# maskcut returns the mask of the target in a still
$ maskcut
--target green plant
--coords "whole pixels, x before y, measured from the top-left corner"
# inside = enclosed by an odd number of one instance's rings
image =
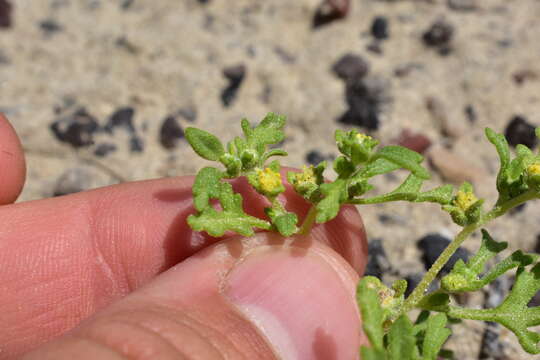
[[[488,128],[485,134],[499,154],[500,166],[496,182],[499,198],[490,210],[484,210],[484,200],[476,197],[471,184],[465,182],[456,191],[450,184],[425,191],[421,191],[422,183],[431,176],[422,165],[423,157],[414,151],[398,146],[377,147],[379,141],[353,130],[348,132],[336,130],[335,138],[340,155],[332,164],[338,178],[331,182],[325,182],[323,178],[326,162],[303,168],[302,172],[289,172],[286,177],[294,190],[310,203],[311,207],[303,223],[299,225],[297,215],[287,211],[277,198],[285,189],[280,173],[280,163],[270,157],[288,155],[284,150],[268,148],[284,140],[285,117],[270,113],[254,128],[245,118],[240,124],[245,137],[237,137],[224,146],[216,136],[192,127],[186,130],[186,137],[196,153],[205,159],[220,162],[224,170],[206,166],[197,173],[193,190],[195,213],[187,219],[193,230],[204,231],[213,236],[220,236],[229,230],[247,236],[254,234],[254,228],[277,231],[284,236],[309,233],[314,223],[323,223],[334,218],[343,204],[372,204],[394,201],[425,202],[438,203],[462,229],[440,256],[410,295],[405,299],[406,280],[398,280],[389,288],[376,278],[367,276],[359,281],[357,297],[363,320],[363,326],[372,346],[361,348],[362,359],[433,359],[451,356],[449,352],[441,349],[451,332],[447,325],[449,319],[471,319],[497,322],[514,332],[525,351],[540,354],[540,334],[528,330],[530,326],[540,325],[540,307],[527,307],[528,302],[540,288],[540,263],[537,255],[517,251],[488,269],[486,263],[507,247],[507,243],[493,240],[483,226],[520,204],[540,197],[540,156],[521,144],[516,147],[516,156],[511,158],[509,147],[505,137]],[[490,309],[471,309],[453,305],[450,295],[463,292],[478,291],[511,269],[516,269],[516,280],[508,296],[498,307]],[[241,194],[235,194],[227,180],[244,175],[256,191],[268,199],[270,205],[265,210],[267,219],[260,219],[247,214],[243,211]],[[426,294],[427,289],[453,254],[468,237],[479,228],[484,236],[479,250],[468,262],[458,261],[450,273],[442,278],[440,289]],[[387,194],[369,197],[364,195],[375,187],[370,183],[371,178],[399,169],[409,170],[409,174],[402,184]],[[413,324],[409,317],[409,312],[415,308],[423,310]],[[212,200],[218,200],[220,209],[213,206]],[[535,133],[540,139],[540,127]]]

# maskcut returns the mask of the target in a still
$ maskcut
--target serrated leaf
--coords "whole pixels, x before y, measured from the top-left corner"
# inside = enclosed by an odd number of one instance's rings
[[[261,163],[263,163],[271,157],[274,156],[286,156],[289,154],[285,151],[280,149],[272,149],[272,150],[265,152],[261,158]]]
[[[285,124],[285,117],[272,113],[268,113],[265,117],[256,127],[252,129],[249,136],[245,136],[250,147],[254,149],[262,156],[267,146],[281,142],[284,138],[284,133],[282,130]]]
[[[320,188],[321,193],[324,197],[316,206],[317,211],[316,222],[319,223],[324,223],[334,218],[338,213],[341,206],[348,198],[346,181],[342,179],[338,179],[332,183],[326,183],[321,185]]]
[[[423,180],[419,178],[412,174],[410,174],[405,180],[405,181],[392,191],[386,194],[374,197],[363,199],[359,199],[357,203],[366,204],[370,204],[404,200],[405,201],[414,201],[417,197],[420,189],[422,185]]]
[[[419,165],[423,160],[423,156],[418,153],[406,148],[400,146],[390,145],[382,148],[377,151],[374,156],[375,159],[379,158],[383,158],[396,164],[403,168],[407,169],[413,173],[417,177],[425,180],[430,178],[430,175],[426,169]]]
[[[187,140],[195,152],[200,156],[208,160],[218,161],[221,156],[225,153],[223,146],[219,139],[215,136],[205,131],[196,128],[190,127],[185,130],[185,136]]]
[[[450,300],[449,295],[441,291],[436,291],[426,295],[418,302],[417,307],[421,309],[427,310],[434,311],[446,312],[448,308]]]
[[[244,212],[242,206],[242,196],[233,192],[231,184],[220,181],[219,175],[222,175],[217,169],[211,168],[203,168],[198,175],[199,182],[195,184],[193,189],[199,212],[188,217],[187,222],[195,231],[205,231],[210,235],[215,237],[224,235],[225,231],[233,231],[245,236],[250,236],[254,234],[253,228],[270,229],[270,224],[265,221],[249,215]],[[223,210],[219,211],[213,208],[208,201],[217,198]]]
[[[388,335],[388,345],[389,359],[394,360],[410,360],[414,359],[416,340],[413,334],[413,325],[407,316],[402,315],[395,321],[390,328]]]
[[[381,306],[376,288],[378,280],[374,277],[366,276],[360,280],[357,287],[356,298],[359,305],[362,319],[362,326],[373,348],[382,351],[384,348],[383,340],[384,334],[383,323],[385,319],[384,311]]]
[[[217,199],[220,194],[220,182],[223,176],[223,173],[217,169],[212,167],[205,167],[199,171],[195,179],[192,191],[194,199],[194,206],[198,211],[202,211],[208,207],[211,206],[209,200],[212,198]]]
[[[438,187],[428,191],[419,193],[414,202],[429,202],[438,203],[442,205],[449,204],[452,200],[454,190],[452,185],[445,185]]]
[[[446,328],[447,318],[445,314],[439,312],[439,314],[431,314],[427,320],[427,324],[423,342],[422,350],[423,360],[436,360],[442,347],[451,333],[450,329]]]

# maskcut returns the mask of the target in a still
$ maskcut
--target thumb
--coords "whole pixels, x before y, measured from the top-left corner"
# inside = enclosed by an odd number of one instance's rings
[[[27,355],[25,359],[111,359],[308,359],[357,359],[360,340],[360,324],[354,294],[357,276],[353,269],[335,252],[318,241],[300,237],[284,239],[274,234],[260,233],[251,238],[232,238],[207,248],[160,275],[152,282],[90,318],[66,335]]]

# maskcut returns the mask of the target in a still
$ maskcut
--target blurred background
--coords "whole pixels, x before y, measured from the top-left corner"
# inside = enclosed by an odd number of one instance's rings
[[[239,120],[246,116],[253,124],[270,111],[288,116],[287,139],[282,146],[291,153],[287,164],[293,166],[333,159],[337,155],[332,136],[335,129],[358,129],[380,139],[383,144],[398,143],[423,153],[434,175],[425,188],[471,180],[490,205],[495,196],[494,180],[498,165],[497,156],[482,134],[486,126],[505,133],[511,145],[522,143],[535,148],[534,127],[540,125],[540,41],[540,2],[536,0],[280,0],[0,0],[0,111],[6,114],[21,137],[28,163],[27,182],[20,201],[56,196],[126,181],[193,174],[205,163],[194,156],[182,134],[186,127],[195,126],[217,134],[225,141],[240,133]],[[369,273],[383,277],[387,282],[400,275],[414,284],[458,229],[436,205],[391,204],[361,208],[371,244]],[[459,359],[526,359],[512,335],[499,327],[473,322],[458,328],[449,343]],[[528,204],[488,227],[497,240],[510,241],[510,251],[519,248],[539,252],[539,204]],[[486,292],[457,299],[468,306],[494,306],[509,286],[504,279]],[[379,178],[380,191],[389,191],[400,183],[402,173]],[[465,259],[479,244],[473,240],[458,254]]]

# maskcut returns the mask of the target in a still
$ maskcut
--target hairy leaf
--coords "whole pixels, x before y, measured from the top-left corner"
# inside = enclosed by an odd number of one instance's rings
[[[447,318],[445,314],[441,313],[439,314],[433,314],[428,317],[426,324],[426,329],[423,342],[422,350],[423,360],[436,360],[440,352],[442,347],[451,333],[450,329],[446,328]]]
[[[377,151],[374,155],[375,159],[379,158],[383,158],[396,164],[403,168],[407,169],[413,173],[417,177],[425,180],[430,178],[430,176],[426,169],[419,165],[423,160],[423,156],[418,153],[403,147],[399,146],[390,145],[382,148]]]
[[[384,334],[383,323],[385,319],[384,311],[379,302],[377,287],[379,280],[369,276],[367,276],[361,279],[357,287],[356,296],[360,309],[362,320],[362,326],[372,346],[376,350],[383,350],[384,348],[383,340]]]
[[[414,359],[417,352],[416,345],[416,340],[413,334],[413,326],[410,320],[406,315],[402,315],[391,325],[388,335],[388,345],[389,359],[394,360],[405,360]]]
[[[346,181],[342,179],[338,179],[332,183],[325,183],[320,186],[320,191],[324,197],[316,206],[317,210],[316,223],[324,223],[334,218],[338,213],[341,206],[348,198]]]
[[[185,130],[185,136],[187,140],[195,152],[200,156],[208,160],[218,161],[225,151],[222,144],[219,139],[215,136],[205,131],[195,128],[190,127]]]

